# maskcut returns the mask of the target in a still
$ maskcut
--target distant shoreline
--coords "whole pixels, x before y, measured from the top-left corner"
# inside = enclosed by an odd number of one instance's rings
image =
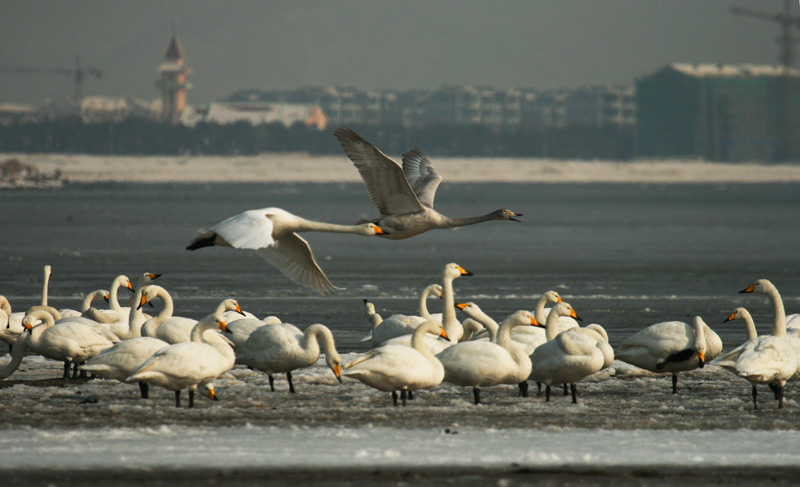
[[[51,154],[9,154],[0,154],[0,161],[16,158],[26,164],[34,166],[43,174],[60,173],[62,179],[74,183],[128,182],[135,183],[221,183],[225,182],[280,183],[343,183],[361,181],[358,172],[345,156],[315,156],[304,154],[266,154],[250,156],[106,156]],[[800,183],[800,164],[725,163],[682,160],[588,161],[576,160],[502,158],[437,158],[432,161],[446,183],[498,182],[503,183]]]

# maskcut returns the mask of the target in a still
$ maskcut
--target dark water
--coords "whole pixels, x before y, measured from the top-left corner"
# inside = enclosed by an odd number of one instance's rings
[[[335,234],[305,234],[319,262],[333,283],[347,290],[333,297],[317,297],[293,284],[252,252],[218,248],[184,251],[195,231],[246,209],[277,206],[307,218],[346,224],[376,215],[362,184],[254,184],[172,185],[98,184],[43,191],[5,191],[0,194],[0,222],[4,231],[0,246],[0,293],[8,296],[17,312],[38,301],[44,263],[54,266],[49,299],[57,306],[79,307],[79,295],[98,288],[107,288],[118,273],[136,276],[145,271],[164,273],[159,281],[175,298],[176,314],[194,317],[207,315],[221,298],[236,295],[243,307],[261,316],[274,314],[301,327],[320,322],[333,329],[340,349],[346,352],[365,348],[357,341],[368,329],[361,302],[364,297],[374,301],[382,314],[411,313],[416,310],[416,293],[427,284],[439,281],[443,265],[455,261],[476,274],[455,281],[456,301],[473,300],[491,315],[501,317],[519,308],[532,308],[540,293],[555,288],[586,321],[605,325],[613,345],[647,324],[701,314],[727,343],[740,343],[745,337],[743,324],[719,325],[735,306],[747,306],[759,324],[772,320],[767,297],[737,294],[757,278],[768,278],[781,290],[788,312],[800,312],[800,184],[707,185],[571,184],[445,184],[438,190],[437,210],[455,216],[482,214],[503,206],[524,214],[524,223],[494,222],[448,231],[433,231],[402,242]],[[430,301],[432,311],[439,309],[439,301]]]

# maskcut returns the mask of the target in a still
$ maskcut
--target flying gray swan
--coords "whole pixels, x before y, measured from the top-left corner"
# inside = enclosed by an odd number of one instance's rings
[[[354,163],[367,187],[368,194],[380,213],[380,217],[371,222],[388,232],[379,236],[390,239],[406,239],[433,229],[447,229],[495,220],[520,221],[515,218],[522,215],[504,208],[481,216],[457,218],[448,217],[432,209],[436,190],[442,178],[419,149],[415,148],[404,154],[402,167],[352,130],[343,126],[334,132],[347,155]]]

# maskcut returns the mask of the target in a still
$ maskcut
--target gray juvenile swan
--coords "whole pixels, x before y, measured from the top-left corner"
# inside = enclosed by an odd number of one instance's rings
[[[444,229],[470,225],[493,220],[504,220],[519,221],[515,217],[522,215],[504,208],[481,216],[458,218],[451,218],[440,213],[433,209],[435,192],[442,179],[428,160],[417,147],[404,154],[402,167],[352,130],[343,126],[334,132],[347,155],[354,163],[367,187],[368,194],[380,213],[380,217],[372,222],[389,232],[379,236],[390,239],[405,239],[433,229]]]
[[[291,280],[322,295],[334,292],[339,289],[330,282],[314,259],[310,245],[296,233],[312,231],[355,234],[366,236],[384,235],[384,230],[371,223],[355,225],[339,225],[304,219],[279,208],[266,208],[255,210],[249,210],[229,218],[211,228],[199,231],[193,240],[185,249],[194,250],[209,246],[223,246],[241,249],[252,249]]]

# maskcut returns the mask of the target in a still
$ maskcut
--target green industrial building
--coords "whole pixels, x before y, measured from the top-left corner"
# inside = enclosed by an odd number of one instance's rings
[[[751,161],[798,160],[797,132],[800,128],[800,84],[797,71],[792,71],[791,78],[785,76],[783,67],[754,65],[675,64],[667,66],[650,75],[636,81],[637,123],[637,157],[685,157],[719,161]]]

